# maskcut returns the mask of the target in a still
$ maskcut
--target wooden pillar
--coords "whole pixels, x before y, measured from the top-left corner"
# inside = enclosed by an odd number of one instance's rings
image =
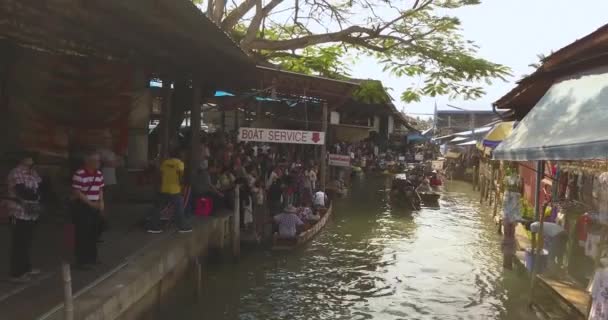
[[[325,140],[321,146],[320,165],[320,179],[319,179],[321,190],[325,190],[326,185],[327,155],[327,130],[328,122],[327,124],[328,118],[328,106],[325,101],[322,108],[322,130],[325,134]]]
[[[530,295],[529,293],[530,304],[532,303],[534,287],[535,286],[536,276],[540,270],[540,262],[539,264],[543,249],[543,235],[544,213],[542,210],[540,193],[541,189],[541,184],[544,174],[544,161],[537,161],[536,172],[535,198],[535,205],[534,209],[535,213],[535,219],[540,222],[538,234],[532,233],[532,246],[531,250],[534,255],[534,261],[531,276]]]
[[[240,197],[239,184],[235,188],[235,194],[233,218],[233,229],[232,244],[233,254],[234,258],[238,258],[240,255]]]
[[[62,274],[64,286],[64,319],[69,320],[74,320],[74,305],[73,300],[74,300],[72,292],[72,279],[71,275],[70,264],[64,261],[62,264]]]
[[[170,134],[169,134],[171,114],[171,81],[168,77],[162,78],[162,108],[161,113],[159,138],[160,146],[160,155],[161,159],[166,159],[169,154],[169,140]]]
[[[133,89],[136,97],[132,102],[131,109],[128,118],[128,146],[126,168],[144,168],[148,165],[149,147],[149,128],[150,116],[152,108],[152,98],[149,86],[149,79],[146,74],[144,68],[140,66],[136,66],[134,73]]]
[[[201,85],[199,79],[192,79],[192,103],[190,111],[191,140],[190,170],[190,182],[193,181],[201,161],[201,151],[200,147],[201,133]]]
[[[234,130],[238,130],[239,126],[239,112],[238,107],[235,107],[234,114]]]
[[[221,117],[221,130],[222,132],[226,132],[226,116],[224,108],[226,107],[222,106]]]

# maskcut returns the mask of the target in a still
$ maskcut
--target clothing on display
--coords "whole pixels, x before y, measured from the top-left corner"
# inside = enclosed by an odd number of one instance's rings
[[[506,191],[504,195],[503,210],[503,219],[506,221],[513,222],[521,219],[520,203],[521,195],[519,192]]]
[[[589,214],[585,214],[578,218],[578,219],[576,227],[577,237],[580,246],[584,247],[586,243],[586,241],[588,237],[589,225],[591,221],[591,218]]]
[[[600,252],[599,251],[601,239],[601,235],[596,233],[588,233],[585,246],[585,254],[589,257],[594,258],[598,256]]]
[[[589,292],[591,293],[592,301],[591,308],[588,319],[593,320],[603,320],[608,319],[608,268],[603,268],[597,270],[593,278]]]

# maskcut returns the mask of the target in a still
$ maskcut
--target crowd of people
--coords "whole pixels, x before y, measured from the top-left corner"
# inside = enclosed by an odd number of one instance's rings
[[[201,138],[199,163],[189,164],[182,159],[190,158],[185,149],[175,148],[168,159],[163,160],[159,165],[160,181],[160,195],[156,208],[151,212],[146,231],[153,233],[162,233],[161,213],[169,202],[179,232],[186,233],[192,230],[189,222],[201,203],[212,203],[212,212],[218,212],[223,209],[233,210],[235,203],[235,190],[238,185],[241,228],[260,232],[264,224],[274,221],[279,225],[290,226],[290,228],[279,228],[279,235],[286,237],[295,237],[295,232],[281,232],[298,225],[299,221],[273,217],[293,211],[308,213],[298,217],[311,222],[317,217],[314,209],[317,204],[325,205],[325,193],[318,188],[318,166],[305,147],[238,142],[229,134],[215,133]],[[190,181],[184,181],[184,172],[188,172],[187,165],[193,165],[195,174]],[[184,191],[183,185],[190,187]]]
[[[313,157],[312,147],[302,146],[274,145],[238,142],[232,135],[217,133],[203,136],[200,146],[200,155],[198,163],[190,163],[187,148],[176,147],[171,150],[169,157],[158,162],[154,170],[148,171],[156,177],[159,196],[155,197],[157,203],[147,216],[146,231],[153,233],[162,233],[167,225],[163,220],[167,219],[174,223],[180,233],[192,232],[192,221],[202,202],[210,205],[204,214],[214,214],[225,209],[234,210],[237,185],[239,189],[241,224],[243,229],[260,233],[266,224],[274,223],[278,235],[285,238],[296,237],[299,225],[309,225],[320,219],[319,211],[328,204],[326,193],[320,189],[318,167]],[[69,222],[72,227],[73,249],[76,267],[86,271],[99,263],[97,248],[108,222],[106,214],[106,198],[112,186],[118,184],[115,167],[119,162],[116,155],[103,149],[96,149],[84,154],[73,171],[71,182],[71,193],[68,200]],[[16,281],[28,281],[40,271],[32,267],[30,255],[35,226],[42,209],[40,204],[42,180],[34,168],[35,155],[24,153],[18,164],[8,175],[8,196],[4,202],[11,218],[12,236],[10,275]],[[186,172],[194,172],[190,179]],[[294,213],[296,219],[288,218]]]

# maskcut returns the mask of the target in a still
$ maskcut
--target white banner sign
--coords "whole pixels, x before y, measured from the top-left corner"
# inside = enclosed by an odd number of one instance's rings
[[[432,162],[432,166],[433,170],[443,170],[444,166],[444,161],[435,160],[433,161]]]
[[[238,137],[239,141],[263,142],[268,143],[306,144],[319,145],[323,145],[325,141],[325,132],[292,130],[258,128],[254,128],[240,127]]]
[[[351,165],[351,160],[350,156],[346,155],[333,154],[329,154],[329,165],[331,166],[350,167]]]

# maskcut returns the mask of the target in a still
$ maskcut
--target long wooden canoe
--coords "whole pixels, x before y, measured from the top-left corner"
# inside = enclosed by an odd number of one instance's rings
[[[293,250],[305,243],[309,241],[313,238],[323,229],[332,213],[332,206],[330,203],[330,206],[322,216],[320,220],[313,225],[312,227],[297,235],[296,239],[283,239],[273,238],[273,244],[272,251],[280,251]]]

